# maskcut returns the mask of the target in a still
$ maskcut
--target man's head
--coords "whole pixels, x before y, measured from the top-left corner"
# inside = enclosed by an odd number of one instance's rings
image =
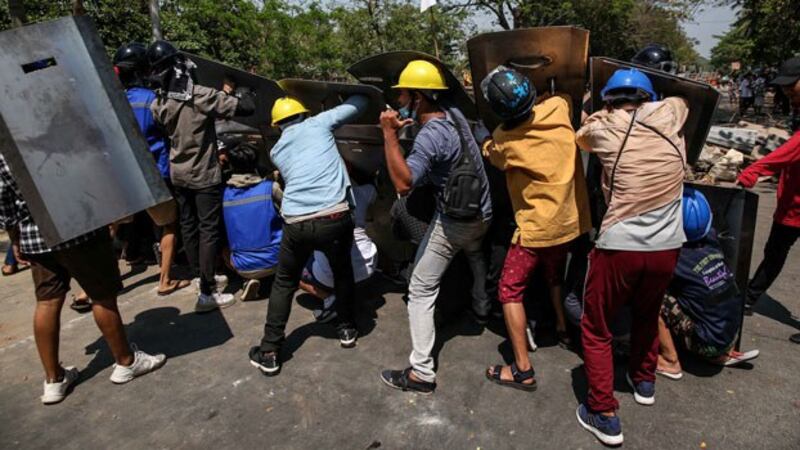
[[[396,101],[402,119],[414,118],[423,113],[439,110],[437,104],[441,95],[449,89],[443,74],[433,63],[423,60],[415,60],[408,63],[400,75],[397,84],[391,87],[396,91]]]
[[[131,42],[120,47],[115,54],[113,58],[113,62],[114,68],[122,83],[127,88],[145,85],[145,79],[149,71],[149,66],[147,56],[147,48],[142,44],[138,42]]]
[[[605,86],[601,91],[601,95],[604,102],[609,106],[614,108],[618,108],[630,106],[637,106],[645,102],[657,100],[657,96],[655,92],[651,81],[644,73],[636,69],[619,69],[610,77]]]
[[[649,67],[657,70],[661,70],[670,73],[676,73],[678,68],[677,64],[674,60],[672,53],[667,47],[659,44],[651,43],[644,47],[632,58],[631,62]]]
[[[289,96],[276,99],[271,111],[271,126],[279,128],[283,130],[290,125],[301,122],[310,111],[297,99]]]
[[[481,90],[492,111],[506,123],[517,121],[525,117],[529,117],[536,99],[536,91],[529,79],[517,71],[501,65],[492,71],[481,83]]]
[[[175,47],[167,41],[159,40],[151,44],[147,50],[147,60],[149,64],[151,72],[151,77],[155,83],[162,87],[166,84],[173,71],[174,65],[182,59],[181,55]]]
[[[791,101],[794,108],[800,108],[800,57],[793,57],[793,58],[786,60],[781,66],[777,76],[772,80],[772,84],[779,86]]]
[[[256,146],[249,142],[241,142],[241,143],[230,145],[227,150],[228,159],[231,169],[234,174],[252,174],[257,173],[257,154],[258,150]]]

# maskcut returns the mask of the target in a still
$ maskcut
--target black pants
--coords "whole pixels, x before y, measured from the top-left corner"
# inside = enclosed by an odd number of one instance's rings
[[[354,328],[355,287],[351,258],[351,249],[353,242],[354,223],[351,214],[346,213],[335,219],[327,218],[313,219],[293,224],[285,224],[279,254],[278,264],[271,291],[261,347],[262,352],[278,352],[285,340],[285,328],[289,318],[294,294],[298,287],[303,269],[315,249],[321,251],[329,261],[334,279],[335,306],[338,317],[337,329]]]
[[[194,273],[199,274],[200,280],[200,289],[202,294],[211,294],[215,287],[215,272],[216,260],[220,245],[221,216],[222,206],[222,191],[219,185],[196,190],[180,187],[175,187],[175,197],[179,210],[181,233],[183,238],[184,248],[188,261]]]
[[[786,259],[791,248],[800,235],[800,228],[792,227],[773,222],[769,237],[764,249],[764,258],[748,286],[747,303],[752,306],[759,299],[763,293],[767,291],[783,269]]]

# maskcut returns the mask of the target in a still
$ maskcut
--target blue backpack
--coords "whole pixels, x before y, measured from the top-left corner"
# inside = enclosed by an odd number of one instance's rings
[[[231,253],[231,259],[235,269],[239,271],[257,271],[276,267],[282,234],[282,220],[273,204],[272,195],[272,186],[273,182],[265,180],[258,184],[244,188],[226,186],[223,197],[223,215]]]

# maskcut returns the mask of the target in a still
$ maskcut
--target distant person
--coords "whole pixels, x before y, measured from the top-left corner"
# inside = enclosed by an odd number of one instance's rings
[[[608,208],[589,259],[589,269],[586,279],[583,314],[581,323],[584,363],[589,386],[588,401],[577,408],[577,417],[580,424],[606,445],[620,445],[623,441],[621,424],[616,412],[619,406],[614,396],[614,367],[612,356],[610,323],[623,305],[630,305],[632,312],[631,349],[626,379],[633,389],[635,402],[651,406],[655,401],[655,373],[658,351],[658,318],[662,301],[672,276],[685,237],[682,225],[681,200],[686,160],[686,144],[681,131],[689,113],[687,100],[671,96],[661,101],[651,101],[658,97],[649,78],[637,69],[620,69],[613,74],[601,92],[605,107],[588,118],[577,134],[577,142],[582,150],[596,154],[603,167],[602,186]]]
[[[2,268],[2,276],[8,276],[13,275],[24,269],[28,267],[28,265],[23,263],[18,262],[14,255],[13,248],[11,245],[9,245]]]
[[[149,71],[146,47],[140,43],[132,42],[119,48],[113,58],[113,64],[121,82],[125,88],[127,97],[135,116],[162,178],[170,191],[174,190],[170,180],[169,159],[169,142],[162,127],[155,122],[151,107],[156,98],[156,94],[146,86],[145,80]],[[171,276],[171,267],[174,261],[178,215],[175,199],[169,201],[147,210],[156,225],[161,227],[161,236],[158,248],[160,255],[160,278],[157,292],[159,296],[166,296],[191,284],[188,280],[174,280]]]
[[[779,176],[779,183],[777,192],[778,202],[771,230],[764,251],[764,258],[749,283],[746,300],[746,311],[750,314],[759,299],[771,286],[782,271],[790,250],[800,235],[800,130],[794,130],[793,136],[785,143],[766,156],[752,164],[739,175],[737,183],[748,188],[754,186],[761,177]],[[794,57],[784,62],[781,67],[778,76],[773,80],[773,84],[780,86],[795,108],[800,108],[800,57]],[[791,337],[793,342],[800,343],[800,334],[796,334]]]
[[[286,340],[285,331],[295,292],[298,288],[304,267],[315,250],[322,251],[331,266],[337,316],[335,325],[341,348],[352,348],[356,345],[358,334],[355,322],[355,286],[351,255],[355,226],[352,214],[355,200],[345,166],[335,143],[334,130],[357,119],[368,106],[368,97],[354,94],[339,106],[310,117],[308,109],[297,99],[286,96],[275,101],[271,111],[272,125],[281,128],[280,138],[270,152],[270,158],[285,182],[282,210],[284,225],[276,272],[270,295],[263,335],[260,345],[252,347],[249,354],[251,364],[267,376],[277,375],[281,369],[281,350]]]
[[[754,103],[754,95],[753,88],[754,78],[751,72],[744,75],[739,83],[739,93],[740,103],[739,114],[743,116],[747,113],[748,109],[752,107]]]
[[[240,300],[247,301],[258,298],[260,294],[261,281],[273,275],[277,267],[283,224],[277,205],[282,197],[282,192],[277,183],[260,176],[257,172],[257,147],[247,142],[230,145],[227,151],[228,164],[232,171],[231,177],[227,180],[223,195],[223,215],[228,244],[228,250],[224,252],[226,264],[245,280]]]
[[[757,77],[754,79],[752,87],[753,93],[753,103],[754,111],[756,116],[761,116],[765,102],[766,88],[766,80],[760,72]]]
[[[220,230],[222,206],[222,171],[215,130],[215,119],[249,115],[254,112],[255,104],[253,96],[245,92],[237,97],[228,85],[227,91],[220,91],[196,84],[193,77],[194,63],[178,52],[176,48],[166,41],[157,41],[148,48],[147,54],[152,73],[151,78],[157,86],[157,97],[150,107],[156,121],[165,129],[170,140],[170,175],[179,209],[182,237],[187,258],[194,272],[199,274],[199,286],[200,294],[195,305],[195,311],[205,312],[232,305],[236,300],[232,294],[216,292],[215,266],[220,249]]]
[[[370,176],[348,166],[352,187],[352,192],[355,200],[354,219],[354,240],[351,249],[351,259],[355,283],[360,283],[369,279],[375,272],[378,260],[378,248],[366,232],[368,210],[377,198],[377,191]],[[313,314],[316,320],[323,323],[334,319],[337,315],[335,306],[336,298],[334,291],[334,277],[329,261],[323,252],[315,251],[304,272],[300,284],[300,288],[321,300],[321,307],[314,310]]]
[[[41,400],[45,404],[58,403],[64,399],[79,377],[79,371],[74,367],[61,365],[59,353],[61,310],[72,279],[79,283],[92,298],[91,306],[95,321],[107,343],[115,363],[110,379],[114,383],[121,384],[157,369],[165,363],[166,358],[164,354],[150,355],[137,349],[135,345],[128,342],[124,326],[117,307],[117,296],[122,287],[118,264],[106,226],[52,248],[47,247],[35,223],[4,158],[0,154],[0,227],[8,232],[18,261],[30,262],[37,300],[34,315],[34,337],[39,355],[45,371],[45,378]]]
[[[568,96],[556,95],[537,100],[536,91],[529,79],[517,71],[501,66],[491,72],[482,83],[482,91],[493,112],[503,121],[483,143],[483,153],[493,165],[504,172],[517,225],[506,257],[499,288],[499,296],[515,360],[510,366],[491,366],[486,374],[489,380],[501,385],[530,391],[536,388],[533,368],[528,355],[527,320],[523,303],[524,295],[535,271],[540,267],[544,272],[551,302],[556,314],[556,329],[559,341],[565,346],[570,344],[562,301],[562,286],[571,242],[592,228],[581,159],[575,143],[575,133],[571,123],[571,101]]]
[[[757,357],[759,352],[755,350],[744,353],[734,350],[741,323],[742,302],[733,274],[727,266],[714,230],[711,226],[712,220],[711,208],[703,194],[692,187],[685,187],[683,197],[683,226],[688,240],[682,247],[674,275],[663,302],[659,319],[659,335],[660,347],[656,372],[675,381],[682,378],[682,370],[676,347],[676,341],[680,346],[713,364],[728,366],[737,365]]]

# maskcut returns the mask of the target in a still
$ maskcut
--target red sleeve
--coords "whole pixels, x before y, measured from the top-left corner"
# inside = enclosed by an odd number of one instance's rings
[[[742,172],[738,178],[739,182],[746,187],[751,187],[756,183],[758,178],[762,176],[774,176],[787,166],[800,161],[800,132],[796,132],[788,141],[768,155],[757,161]]]

